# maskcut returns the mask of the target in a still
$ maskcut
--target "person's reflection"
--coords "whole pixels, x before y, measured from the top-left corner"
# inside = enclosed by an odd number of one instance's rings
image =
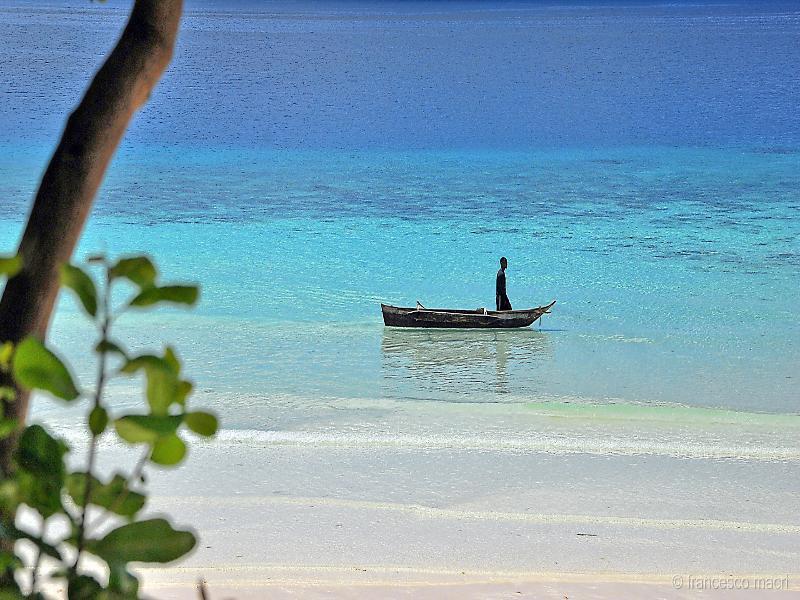
[[[523,395],[535,393],[538,387],[537,362],[544,360],[550,355],[548,335],[531,330],[515,331],[484,331],[401,329],[385,328],[381,344],[383,393],[387,396],[469,402],[498,401],[497,396],[510,394]]]
[[[495,335],[495,351],[496,373],[495,390],[500,394],[507,394],[509,391],[509,385],[507,369],[507,364],[509,356],[509,348],[508,337],[500,333]]]

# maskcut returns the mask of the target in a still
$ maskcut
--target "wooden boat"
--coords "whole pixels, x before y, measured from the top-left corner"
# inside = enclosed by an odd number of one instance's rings
[[[517,328],[530,326],[543,315],[549,313],[555,301],[547,305],[529,309],[505,311],[493,311],[482,308],[473,310],[457,309],[426,308],[418,302],[415,308],[394,306],[381,304],[384,322],[385,326],[396,327],[442,328]]]

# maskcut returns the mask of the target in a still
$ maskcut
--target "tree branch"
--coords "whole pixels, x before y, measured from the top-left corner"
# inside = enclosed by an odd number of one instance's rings
[[[59,289],[59,266],[69,260],[80,236],[107,168],[136,110],[144,104],[171,60],[182,11],[182,0],[136,0],[127,24],[116,46],[95,76],[81,102],[70,116],[58,146],[41,181],[19,248],[23,261],[22,271],[7,282],[0,304],[0,341],[18,342],[29,334],[44,339]],[[17,399],[8,406],[6,417],[18,419],[19,427],[23,427],[28,412],[29,394],[17,388]],[[7,474],[16,440],[13,436],[0,443],[0,468]],[[14,385],[4,376],[0,376],[0,385]]]

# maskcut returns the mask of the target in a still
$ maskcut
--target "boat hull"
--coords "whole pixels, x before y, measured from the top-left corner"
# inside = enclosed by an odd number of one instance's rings
[[[554,301],[548,305],[524,310],[501,311],[449,309],[435,309],[400,307],[382,304],[381,306],[385,325],[391,327],[438,328],[460,328],[495,329],[528,327],[548,312],[555,303]]]

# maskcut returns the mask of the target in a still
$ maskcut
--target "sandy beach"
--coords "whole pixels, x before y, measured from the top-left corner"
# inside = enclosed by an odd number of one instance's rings
[[[799,447],[785,428],[776,432],[773,423],[728,423],[718,414],[702,427],[689,428],[668,419],[638,421],[556,416],[544,410],[481,406],[469,420],[446,403],[430,409],[398,405],[385,412],[381,424],[363,432],[364,407],[342,412],[293,432],[224,431],[216,441],[196,444],[186,465],[175,471],[151,473],[151,513],[168,512],[197,527],[201,542],[190,558],[175,567],[142,570],[147,591],[160,598],[190,598],[198,580],[205,580],[214,598],[302,597],[319,598],[387,597],[458,598],[639,598],[740,597],[744,590],[714,589],[712,581],[734,579],[739,586],[778,585],[786,598],[798,594],[800,548],[795,509]],[[502,409],[507,416],[506,431],[497,438],[517,441],[492,447],[482,442],[479,424]],[[126,449],[109,443],[102,448],[105,461],[119,461]],[[547,439],[571,440],[571,444],[540,446]],[[443,431],[435,423],[447,423],[459,433]],[[403,431],[415,430],[416,445]]]

